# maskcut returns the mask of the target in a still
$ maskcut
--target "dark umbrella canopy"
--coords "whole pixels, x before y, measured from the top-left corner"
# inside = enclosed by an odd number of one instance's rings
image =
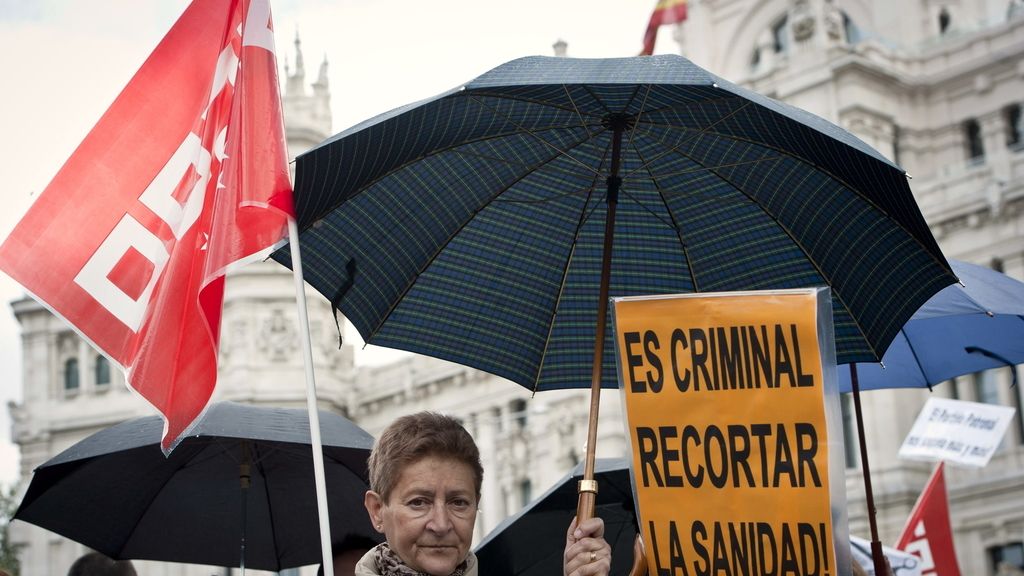
[[[577,496],[576,482],[584,475],[582,462],[573,471],[557,481],[555,485],[514,515],[509,517],[491,531],[478,545],[475,550],[480,565],[484,567],[488,576],[546,576],[558,573],[562,569],[565,533],[576,512]],[[636,517],[628,463],[627,459],[598,459],[595,464],[595,478],[601,487],[596,499],[596,511],[605,524],[605,537],[612,549],[611,574],[628,575],[633,562],[632,552],[634,540],[637,534]]]
[[[257,407],[224,401],[210,406],[193,431],[166,459],[159,447],[164,425],[159,415],[131,420],[95,433],[38,467],[14,517],[70,538],[115,559],[139,559],[239,567],[244,527],[245,567],[266,570],[278,570],[317,563],[322,559],[307,410]],[[366,432],[338,414],[320,412],[320,420],[332,538],[337,541],[352,533],[380,540],[370,524],[362,503],[367,486],[367,459],[374,439]],[[245,490],[240,487],[247,464],[251,486]]]
[[[482,369],[536,390],[591,386],[608,196],[617,196],[609,296],[831,286],[839,362],[876,361],[904,321],[932,294],[955,280],[917,208],[903,172],[855,137],[818,117],[728,83],[678,55],[616,59],[526,58],[509,62],[448,93],[378,116],[339,134],[297,159],[295,194],[305,278],[353,323],[368,343],[422,353]],[[602,387],[615,387],[613,339],[604,338]],[[286,248],[273,257],[290,266]],[[618,181],[612,151],[618,152]]]
[[[883,356],[882,363],[857,364],[858,383],[861,390],[888,388],[930,387],[957,376],[989,369],[1024,363],[1024,283],[988,268],[950,259],[953,269],[963,284],[946,287],[926,302],[903,327]],[[851,390],[849,370],[839,370],[841,391],[847,392]]]

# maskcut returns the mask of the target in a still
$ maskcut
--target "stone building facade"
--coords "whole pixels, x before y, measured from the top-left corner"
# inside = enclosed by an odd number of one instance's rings
[[[948,257],[993,267],[1024,280],[1024,10],[1016,0],[692,0],[688,21],[673,31],[683,54],[729,80],[816,113],[848,129],[907,169],[918,204]],[[383,366],[356,367],[351,344],[339,345],[338,326],[326,301],[310,292],[308,299],[320,407],[344,413],[375,435],[396,416],[425,408],[460,417],[480,444],[486,470],[476,539],[544,490],[582,457],[589,401],[586,390],[536,394],[482,372],[430,358],[411,356]],[[929,390],[874,391],[862,394],[866,434],[881,541],[893,543],[933,466],[897,459],[897,450],[929,394],[1015,406],[1019,412],[998,453],[984,470],[947,468],[949,499],[961,572],[974,575],[996,574],[1000,561],[1024,566],[1024,429],[1020,420],[1021,389],[1010,387],[1011,367],[967,376]],[[28,298],[11,303],[22,328],[24,400],[11,408],[14,441],[20,446],[22,477],[27,484],[32,468],[89,434],[124,419],[151,412],[144,402],[127,391],[121,377],[59,320]],[[275,263],[249,265],[229,277],[225,298],[217,398],[297,407],[305,404],[305,392],[291,275]],[[288,69],[284,102],[290,153],[304,151],[331,133],[326,62],[308,90],[299,41]],[[35,527],[14,522],[14,539],[25,544],[23,574],[62,574],[83,548]],[[863,485],[851,419],[847,418],[848,489],[850,533],[868,536]],[[621,456],[627,449],[618,393],[605,391],[602,396],[598,456]],[[140,562],[140,575],[214,575],[216,569]]]

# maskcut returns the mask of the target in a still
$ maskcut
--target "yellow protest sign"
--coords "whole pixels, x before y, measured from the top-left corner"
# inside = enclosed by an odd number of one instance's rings
[[[613,301],[618,366],[630,443],[639,528],[648,551],[649,573],[653,576],[726,576],[767,575],[834,576],[850,572],[849,549],[845,523],[845,487],[841,448],[830,446],[830,427],[836,428],[838,411],[830,306],[827,288],[784,291],[682,295],[674,297],[620,298]]]

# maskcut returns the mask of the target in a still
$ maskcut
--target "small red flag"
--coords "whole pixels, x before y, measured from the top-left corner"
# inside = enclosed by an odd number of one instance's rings
[[[686,20],[687,16],[687,0],[658,0],[655,8],[651,16],[644,36],[643,47],[640,55],[652,55],[654,50],[657,33],[659,28],[664,25],[680,23]]]
[[[940,462],[911,512],[902,534],[895,547],[899,549],[916,555],[921,558],[921,576],[960,576],[953,541],[944,475],[944,463]]]
[[[168,453],[206,407],[216,383],[218,342],[225,270],[254,257],[284,238],[292,205],[269,0],[194,0],[0,247],[0,267],[127,372],[128,384],[161,412],[166,421],[162,447]]]

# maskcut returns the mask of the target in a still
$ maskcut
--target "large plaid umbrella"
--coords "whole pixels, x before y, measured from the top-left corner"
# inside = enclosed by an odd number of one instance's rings
[[[677,55],[609,59],[529,57],[506,63],[447,93],[375,117],[338,134],[297,158],[295,195],[305,279],[350,320],[368,343],[440,357],[492,373],[533,389],[616,387],[613,345],[605,319],[608,296],[791,288],[825,285],[831,286],[838,361],[876,361],[902,324],[929,296],[955,279],[919,211],[903,171],[854,136],[816,116],[726,82]],[[592,478],[599,394],[593,393],[585,478]],[[580,507],[585,518],[594,503],[590,493]],[[273,257],[291,267],[287,248]]]

